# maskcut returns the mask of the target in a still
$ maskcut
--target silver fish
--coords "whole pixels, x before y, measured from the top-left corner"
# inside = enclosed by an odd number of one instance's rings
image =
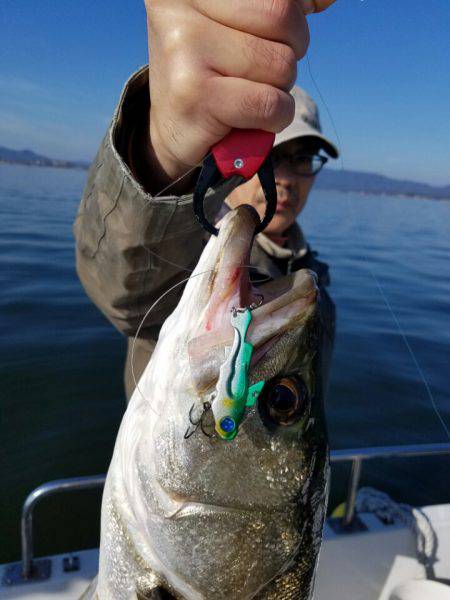
[[[320,328],[317,316],[318,291],[314,274],[306,269],[254,289],[249,280],[247,265],[256,222],[256,212],[243,205],[227,214],[221,225],[219,236],[209,241],[176,309],[163,325],[155,351],[130,402],[119,431],[103,495],[99,574],[91,596],[101,600],[162,597],[190,600],[247,599],[305,600],[311,598],[326,506],[329,469],[327,438],[323,413],[320,356]],[[254,348],[248,383],[266,382],[256,402],[247,408],[234,440],[222,440],[214,430],[214,415],[208,410],[236,334],[230,322],[230,310],[239,307],[254,307],[246,339]],[[201,422],[202,427],[192,432],[193,424]]]

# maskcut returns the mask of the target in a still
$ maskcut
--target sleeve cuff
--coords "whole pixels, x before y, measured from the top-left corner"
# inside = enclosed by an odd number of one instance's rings
[[[157,242],[168,236],[176,236],[182,233],[203,231],[196,219],[193,210],[193,194],[178,195],[170,194],[170,188],[165,195],[153,195],[148,193],[134,175],[129,165],[129,152],[134,130],[144,122],[149,109],[149,90],[148,67],[147,65],[134,72],[124,86],[109,129],[92,166],[85,191],[86,201],[90,194],[105,190],[102,220],[109,221],[108,215],[117,208],[121,209],[123,218],[126,223],[129,213],[140,214],[147,241]],[[208,191],[205,197],[205,212],[209,221],[214,222],[225,199],[237,184],[236,178],[232,178]],[[158,215],[157,228],[150,225],[155,217],[155,210]]]

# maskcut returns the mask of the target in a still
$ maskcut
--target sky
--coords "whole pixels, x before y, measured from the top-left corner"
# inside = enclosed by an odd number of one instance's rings
[[[308,90],[318,103],[324,131],[342,148],[342,162],[334,166],[380,173],[393,177],[444,185],[450,183],[450,1],[446,0],[338,0],[327,12],[310,17],[311,43],[308,53],[310,70],[305,59],[299,63],[297,83]],[[0,0],[0,144],[15,149],[29,148],[39,153],[56,158],[91,160],[107,128],[123,85],[130,74],[147,61],[146,19],[143,0]]]

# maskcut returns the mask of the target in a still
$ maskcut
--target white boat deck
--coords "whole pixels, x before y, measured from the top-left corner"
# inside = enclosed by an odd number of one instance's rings
[[[80,560],[80,568],[78,571],[64,572],[63,567],[63,558],[68,555],[57,555],[44,558],[50,558],[52,562],[52,566],[51,577],[45,581],[33,583],[22,583],[9,586],[0,585],[0,599],[49,600],[78,600],[98,571],[98,549],[77,551],[75,554]],[[1,578],[3,579],[6,565],[2,567]]]
[[[415,538],[411,531],[403,527],[382,524],[374,515],[363,513],[359,516],[369,531],[346,534],[337,534],[326,524],[316,585],[315,600],[395,600],[400,597],[393,593],[399,585],[424,578],[424,568],[417,562]],[[0,599],[47,600],[51,599],[72,600],[78,599],[98,571],[98,549],[80,551],[76,553],[80,560],[80,570],[65,573],[62,566],[63,554],[52,557],[52,573],[50,579],[37,583],[26,583],[10,586],[0,585]],[[435,573],[437,578],[450,580],[450,505],[429,506],[424,509],[429,518],[438,537],[437,561],[435,565]],[[443,600],[450,597],[450,587],[437,584],[425,592],[419,590],[420,581],[414,596],[407,596],[419,600]],[[3,579],[6,566],[2,566],[0,575]]]
[[[368,528],[368,532],[336,535],[326,524],[316,584],[315,600],[389,600],[395,588],[404,583],[414,580],[425,578],[424,568],[416,559],[416,540],[412,532],[408,529],[394,525],[383,525],[375,515],[362,513],[358,516]],[[436,577],[450,580],[450,505],[427,506],[423,509],[429,518],[438,537],[437,561],[434,567]],[[433,600],[433,596],[428,596],[422,600]],[[447,596],[450,600],[450,586]]]

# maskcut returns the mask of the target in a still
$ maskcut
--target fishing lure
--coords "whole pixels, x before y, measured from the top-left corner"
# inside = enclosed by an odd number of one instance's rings
[[[231,324],[235,331],[233,343],[229,355],[220,368],[218,381],[215,391],[207,401],[203,402],[202,412],[199,417],[194,418],[195,403],[189,411],[189,425],[183,437],[188,440],[199,428],[206,437],[214,438],[215,434],[206,423],[209,413],[213,414],[215,433],[224,440],[231,440],[237,435],[240,424],[244,416],[246,408],[253,406],[257,400],[265,384],[264,379],[250,386],[249,381],[249,372],[253,350],[253,345],[246,340],[248,329],[252,318],[251,312],[257,305],[253,305],[249,308],[233,308],[231,312]]]
[[[218,382],[211,408],[214,418],[216,432],[222,439],[231,440],[236,436],[246,408],[252,406],[256,401],[263,387],[265,382],[261,380],[249,387],[249,372],[253,350],[253,345],[247,341],[246,337],[252,317],[250,308],[233,308],[231,315],[231,324],[235,331],[233,344],[229,355],[220,368]]]

